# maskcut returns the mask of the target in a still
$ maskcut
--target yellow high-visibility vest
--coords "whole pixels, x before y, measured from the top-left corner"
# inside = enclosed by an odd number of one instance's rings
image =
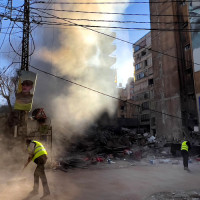
[[[188,147],[187,143],[186,145],[187,141],[184,141],[181,146],[181,150],[185,150],[188,151]]]
[[[43,145],[39,142],[37,141],[33,141],[36,145],[34,151],[34,155],[32,160],[34,161],[35,159],[43,155],[47,155],[47,152]]]

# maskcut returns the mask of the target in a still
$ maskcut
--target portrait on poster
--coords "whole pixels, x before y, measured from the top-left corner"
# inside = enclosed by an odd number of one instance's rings
[[[18,110],[22,110],[29,111],[32,109],[33,98],[35,86],[36,81],[36,77],[37,77],[35,73],[28,71],[22,71],[21,74],[20,78],[19,76],[18,89],[16,95],[16,99],[14,109]]]

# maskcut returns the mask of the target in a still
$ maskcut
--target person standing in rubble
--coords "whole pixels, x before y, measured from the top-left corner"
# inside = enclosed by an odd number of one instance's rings
[[[189,152],[189,151],[191,148],[190,142],[186,140],[182,142],[181,147],[181,153],[183,158],[183,162],[184,170],[190,171],[188,167]]]
[[[29,155],[28,159],[24,166],[24,169],[31,161],[31,160],[37,164],[37,166],[34,173],[34,184],[33,189],[29,194],[30,197],[37,195],[39,192],[39,177],[40,177],[43,187],[43,196],[39,199],[44,199],[49,196],[50,196],[50,191],[48,185],[46,176],[45,171],[45,167],[44,167],[47,160],[47,152],[42,144],[42,143],[39,142],[34,140],[28,139],[26,141],[27,148]]]

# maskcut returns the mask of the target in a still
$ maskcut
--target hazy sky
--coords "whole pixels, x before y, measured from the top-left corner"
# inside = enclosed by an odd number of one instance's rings
[[[126,83],[128,78],[133,76],[133,49],[131,44],[129,44],[116,40],[115,42],[117,46],[116,54],[117,58],[116,66],[118,74],[118,83],[122,82],[124,87]],[[125,40],[129,42],[134,43],[145,35],[149,30],[119,30],[118,29],[114,31],[116,31],[118,39],[119,38]],[[126,9],[124,13],[129,14],[149,14],[149,4],[145,3],[147,4],[129,4]],[[126,21],[147,22],[151,21],[150,20],[150,16],[137,16],[131,15],[133,16],[123,16],[121,20]],[[140,28],[150,28],[150,24],[148,23],[130,23],[128,24],[124,24],[123,27]],[[137,0],[137,2],[145,2],[141,0]],[[121,26],[123,25],[119,24],[117,25]]]
[[[120,82],[124,86],[125,86],[128,78],[133,76],[133,52],[132,45],[118,40],[116,40],[112,43],[115,44],[117,48],[111,55],[116,57],[116,63],[111,67],[117,70],[117,78],[118,86]],[[9,20],[3,20],[1,33],[0,36],[0,68],[6,68],[14,57],[16,62],[20,62],[19,56],[15,55],[12,51],[13,51],[9,44],[8,33],[4,39],[4,37],[8,26],[10,22]],[[104,12],[113,12],[131,14],[149,14],[149,6],[146,2],[145,4],[141,3],[131,4],[127,3],[127,4],[106,5],[99,11]],[[135,30],[127,30],[118,28],[114,29],[109,29],[109,32],[115,32],[117,38],[133,43],[134,43],[146,34],[149,31]],[[130,15],[132,16],[118,15],[102,15],[90,14],[90,17],[96,19],[103,19],[124,21],[149,22],[149,16],[138,16]],[[103,25],[108,26],[123,27],[142,28],[149,28],[151,24],[147,23],[111,23]],[[20,49],[21,33],[17,34],[14,34],[15,33],[22,30],[14,28],[12,32],[13,34],[10,38],[12,44],[16,51]],[[19,0],[17,2],[13,1],[14,6],[21,6],[25,1]],[[8,2],[5,0],[1,0],[0,3],[5,5]],[[5,11],[1,7],[0,11],[1,13]],[[100,32],[104,32],[100,29],[95,29]],[[143,2],[145,1],[137,0],[137,2]],[[30,48],[34,47],[31,43]],[[104,1],[95,1],[98,2],[106,2]],[[12,52],[9,54],[4,52]],[[57,28],[54,28],[55,33]],[[86,18],[83,14],[83,18]],[[101,25],[99,22],[97,25]],[[77,0],[73,2],[78,2]],[[10,28],[8,32],[10,32]],[[35,36],[33,33],[33,37]],[[129,0],[126,1],[129,2]]]
[[[112,55],[117,57],[117,61],[114,67],[117,68],[118,72],[118,82],[122,82],[124,85],[126,82],[126,80],[129,75],[128,74],[133,72],[132,61],[132,45],[117,40],[113,43],[115,43],[117,47],[117,50]],[[135,42],[147,33],[148,31],[133,30],[127,31],[129,30],[117,29],[109,29],[111,30],[115,32],[116,32],[118,38],[134,43]],[[133,14],[148,14],[149,12],[149,5],[140,3],[142,4],[134,3],[136,4],[130,3],[132,4],[127,4],[127,8],[125,9],[124,13]],[[121,21],[135,21],[140,22],[149,21],[149,16],[134,16],[112,15],[117,18]],[[149,24],[133,24],[135,23],[130,24],[124,23],[126,24],[117,23],[113,23],[109,25],[111,26],[124,27],[129,27],[140,28],[144,27],[149,28]],[[3,26],[2,28],[5,28],[9,23],[9,21],[3,21]],[[23,2],[22,0],[18,0],[17,4],[22,6]],[[2,41],[4,34],[1,34],[0,37],[0,43],[1,45]],[[7,1],[5,0],[1,0],[0,3],[2,2],[5,5]],[[116,8],[122,6],[121,4],[117,4]],[[139,0],[136,1],[139,2],[143,2],[145,1]],[[6,29],[1,29],[3,33]],[[16,5],[16,1],[13,1],[15,6]],[[108,15],[108,19],[111,16],[107,14],[106,18]],[[3,11],[2,8],[0,11]],[[2,53],[0,56],[2,57]],[[101,30],[98,29],[100,32]],[[101,2],[103,1],[98,1]],[[1,53],[1,48],[0,51]]]

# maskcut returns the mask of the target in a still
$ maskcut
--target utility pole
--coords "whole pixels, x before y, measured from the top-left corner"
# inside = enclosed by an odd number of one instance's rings
[[[23,27],[23,31],[22,48],[21,66],[21,71],[29,71],[29,42],[30,24],[29,18],[30,10],[30,5],[29,0],[24,0],[24,14]],[[20,116],[21,125],[18,131],[22,138],[23,140],[27,135],[27,128],[28,112],[26,111],[20,111],[19,117]]]
[[[12,15],[12,0],[8,0],[7,7],[5,8],[8,8],[8,12],[9,10],[8,14],[10,17],[11,19]]]
[[[23,28],[23,32],[22,49],[21,66],[21,70],[23,70],[28,71],[29,69],[29,40],[30,24],[29,17],[30,11],[30,7],[29,0],[24,0],[24,15]]]

